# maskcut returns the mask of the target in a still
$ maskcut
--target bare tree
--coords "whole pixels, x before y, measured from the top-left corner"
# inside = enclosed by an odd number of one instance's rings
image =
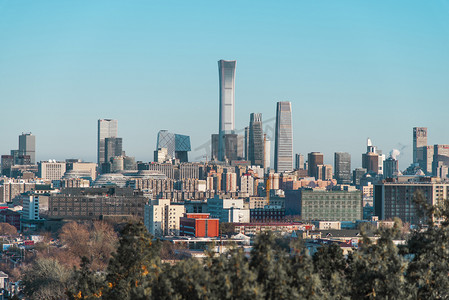
[[[16,227],[13,226],[7,223],[0,223],[0,235],[13,236],[17,236],[17,231]]]

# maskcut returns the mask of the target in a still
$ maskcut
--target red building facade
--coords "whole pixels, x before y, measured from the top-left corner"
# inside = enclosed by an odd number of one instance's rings
[[[197,237],[219,237],[219,219],[211,219],[210,214],[206,213],[187,213],[182,217],[180,219],[180,235],[190,236]]]

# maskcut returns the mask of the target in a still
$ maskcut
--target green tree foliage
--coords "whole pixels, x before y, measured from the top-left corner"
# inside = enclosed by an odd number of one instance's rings
[[[275,237],[272,233],[269,232],[265,233],[261,233],[256,239],[255,243],[251,252],[250,269],[257,274],[257,282],[261,285],[266,299],[288,299],[291,297],[297,297],[296,290],[292,286],[293,278],[289,275],[287,265],[289,263],[289,259],[288,253],[276,245]]]
[[[365,234],[362,241],[359,245],[359,250],[354,252],[350,266],[349,277],[349,282],[351,285],[351,295],[353,299],[407,299],[410,295],[405,276],[407,262],[404,257],[400,255],[397,246],[393,243],[392,238],[395,234],[392,229],[387,229],[380,232],[380,236],[376,242],[371,241]]]
[[[424,196],[421,192],[417,192],[414,197],[416,205],[424,212],[425,227],[414,231],[412,234],[408,244],[409,255],[413,258],[409,265],[407,272],[407,278],[414,285],[417,299],[449,299],[449,206],[447,200],[438,207],[431,207],[426,201]],[[435,219],[441,224],[437,227],[435,223]]]
[[[164,267],[155,286],[154,298],[157,299],[210,299],[210,290],[209,281],[211,280],[202,263],[195,259],[186,259],[172,266],[167,264]]]
[[[349,295],[347,278],[348,268],[348,261],[343,254],[343,252],[339,245],[335,244],[331,244],[319,248],[313,256],[313,263],[316,271],[320,277],[324,291],[327,291],[327,298],[332,299],[349,299]]]
[[[34,261],[34,262],[24,273],[21,284],[24,292],[28,299],[65,299],[66,297],[65,293],[66,289],[70,283],[70,279],[72,275],[72,272],[59,263],[56,259],[46,258],[42,258]]]
[[[233,249],[229,252],[214,258],[211,252],[206,262],[206,267],[209,274],[211,290],[211,298],[214,299],[264,299],[263,286],[257,282],[257,274],[250,269],[249,262],[242,249]]]
[[[287,270],[287,273],[291,279],[291,295],[296,297],[297,294],[302,299],[323,299],[329,294],[323,291],[320,276],[314,271],[314,267],[312,259],[305,248],[301,241],[292,241],[292,252],[289,258],[285,262],[285,266]]]
[[[158,242],[153,242],[151,237],[143,223],[128,223],[122,231],[117,252],[113,254],[107,269],[107,275],[106,279],[108,288],[104,291],[107,299],[148,299],[152,294],[152,284],[157,278],[161,270],[160,265],[160,259],[158,255],[160,249]]]
[[[69,286],[66,293],[69,299],[89,299],[87,300],[97,299],[101,297],[106,286],[104,276],[93,272],[90,267],[90,262],[88,258],[82,256],[82,260],[80,269],[74,271],[73,282],[73,286]]]
[[[271,233],[262,233],[256,239],[249,257],[245,255],[242,249],[236,248],[219,255],[210,252],[204,260],[188,259],[171,264],[161,264],[159,243],[153,241],[142,223],[130,223],[121,232],[118,248],[110,261],[104,277],[93,272],[85,258],[81,268],[75,272],[75,285],[68,288],[68,295],[73,299],[79,298],[90,299],[98,297],[105,299],[325,299],[449,299],[449,205],[445,204],[435,208],[426,203],[422,194],[415,197],[427,226],[413,232],[408,242],[399,249],[392,240],[403,236],[407,229],[397,221],[392,229],[381,229],[375,239],[370,238],[362,231],[363,240],[359,243],[359,247],[345,257],[338,244],[322,245],[312,257],[300,240],[290,241]],[[50,285],[67,286],[67,277],[60,275],[47,276],[36,266],[23,280],[27,295],[39,295],[41,299],[50,294],[39,292],[41,288],[48,291]],[[57,268],[52,264],[55,274],[66,274]],[[441,226],[437,227],[434,220],[441,221]],[[56,290],[57,295],[61,295],[61,290]]]
[[[219,225],[219,230],[221,234],[227,235],[234,234],[235,232],[235,224],[230,222],[220,222]]]

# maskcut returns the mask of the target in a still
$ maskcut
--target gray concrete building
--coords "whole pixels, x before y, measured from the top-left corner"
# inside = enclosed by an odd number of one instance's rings
[[[109,119],[99,119],[98,121],[97,142],[97,163],[100,168],[102,164],[106,162],[105,155],[105,140],[106,138],[110,138],[117,137],[118,124],[117,120]]]
[[[35,164],[36,162],[35,156],[36,144],[36,137],[30,133],[22,133],[19,137],[19,155],[28,155],[30,159],[30,164]]]
[[[349,153],[345,152],[335,152],[334,156],[335,178],[339,184],[351,184],[351,156]]]
[[[249,156],[248,159],[252,165],[264,166],[264,140],[262,118],[262,113],[251,113],[250,117],[249,132],[249,147],[248,152]]]

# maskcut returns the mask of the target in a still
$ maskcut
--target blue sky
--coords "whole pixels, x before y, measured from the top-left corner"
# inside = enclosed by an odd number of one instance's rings
[[[429,128],[429,144],[449,144],[448,124],[449,94],[449,1],[247,1],[38,1],[0,0],[0,52],[1,154],[18,147],[18,134],[28,130],[37,136],[37,160],[75,158],[96,162],[96,124],[98,118],[113,118],[119,120],[119,136],[123,137],[126,153],[146,162],[152,159],[158,130],[165,129],[191,136],[193,152],[191,158],[201,157],[205,152],[202,147],[218,129],[218,79],[217,60],[222,59],[236,59],[236,129],[248,126],[250,112],[262,112],[264,121],[274,118],[277,101],[292,101],[294,133],[294,153],[323,152],[327,163],[333,163],[334,151],[346,151],[352,154],[353,167],[360,167],[367,136],[385,153],[396,147],[403,150],[399,158],[401,170],[411,162],[412,126],[425,126]]]

